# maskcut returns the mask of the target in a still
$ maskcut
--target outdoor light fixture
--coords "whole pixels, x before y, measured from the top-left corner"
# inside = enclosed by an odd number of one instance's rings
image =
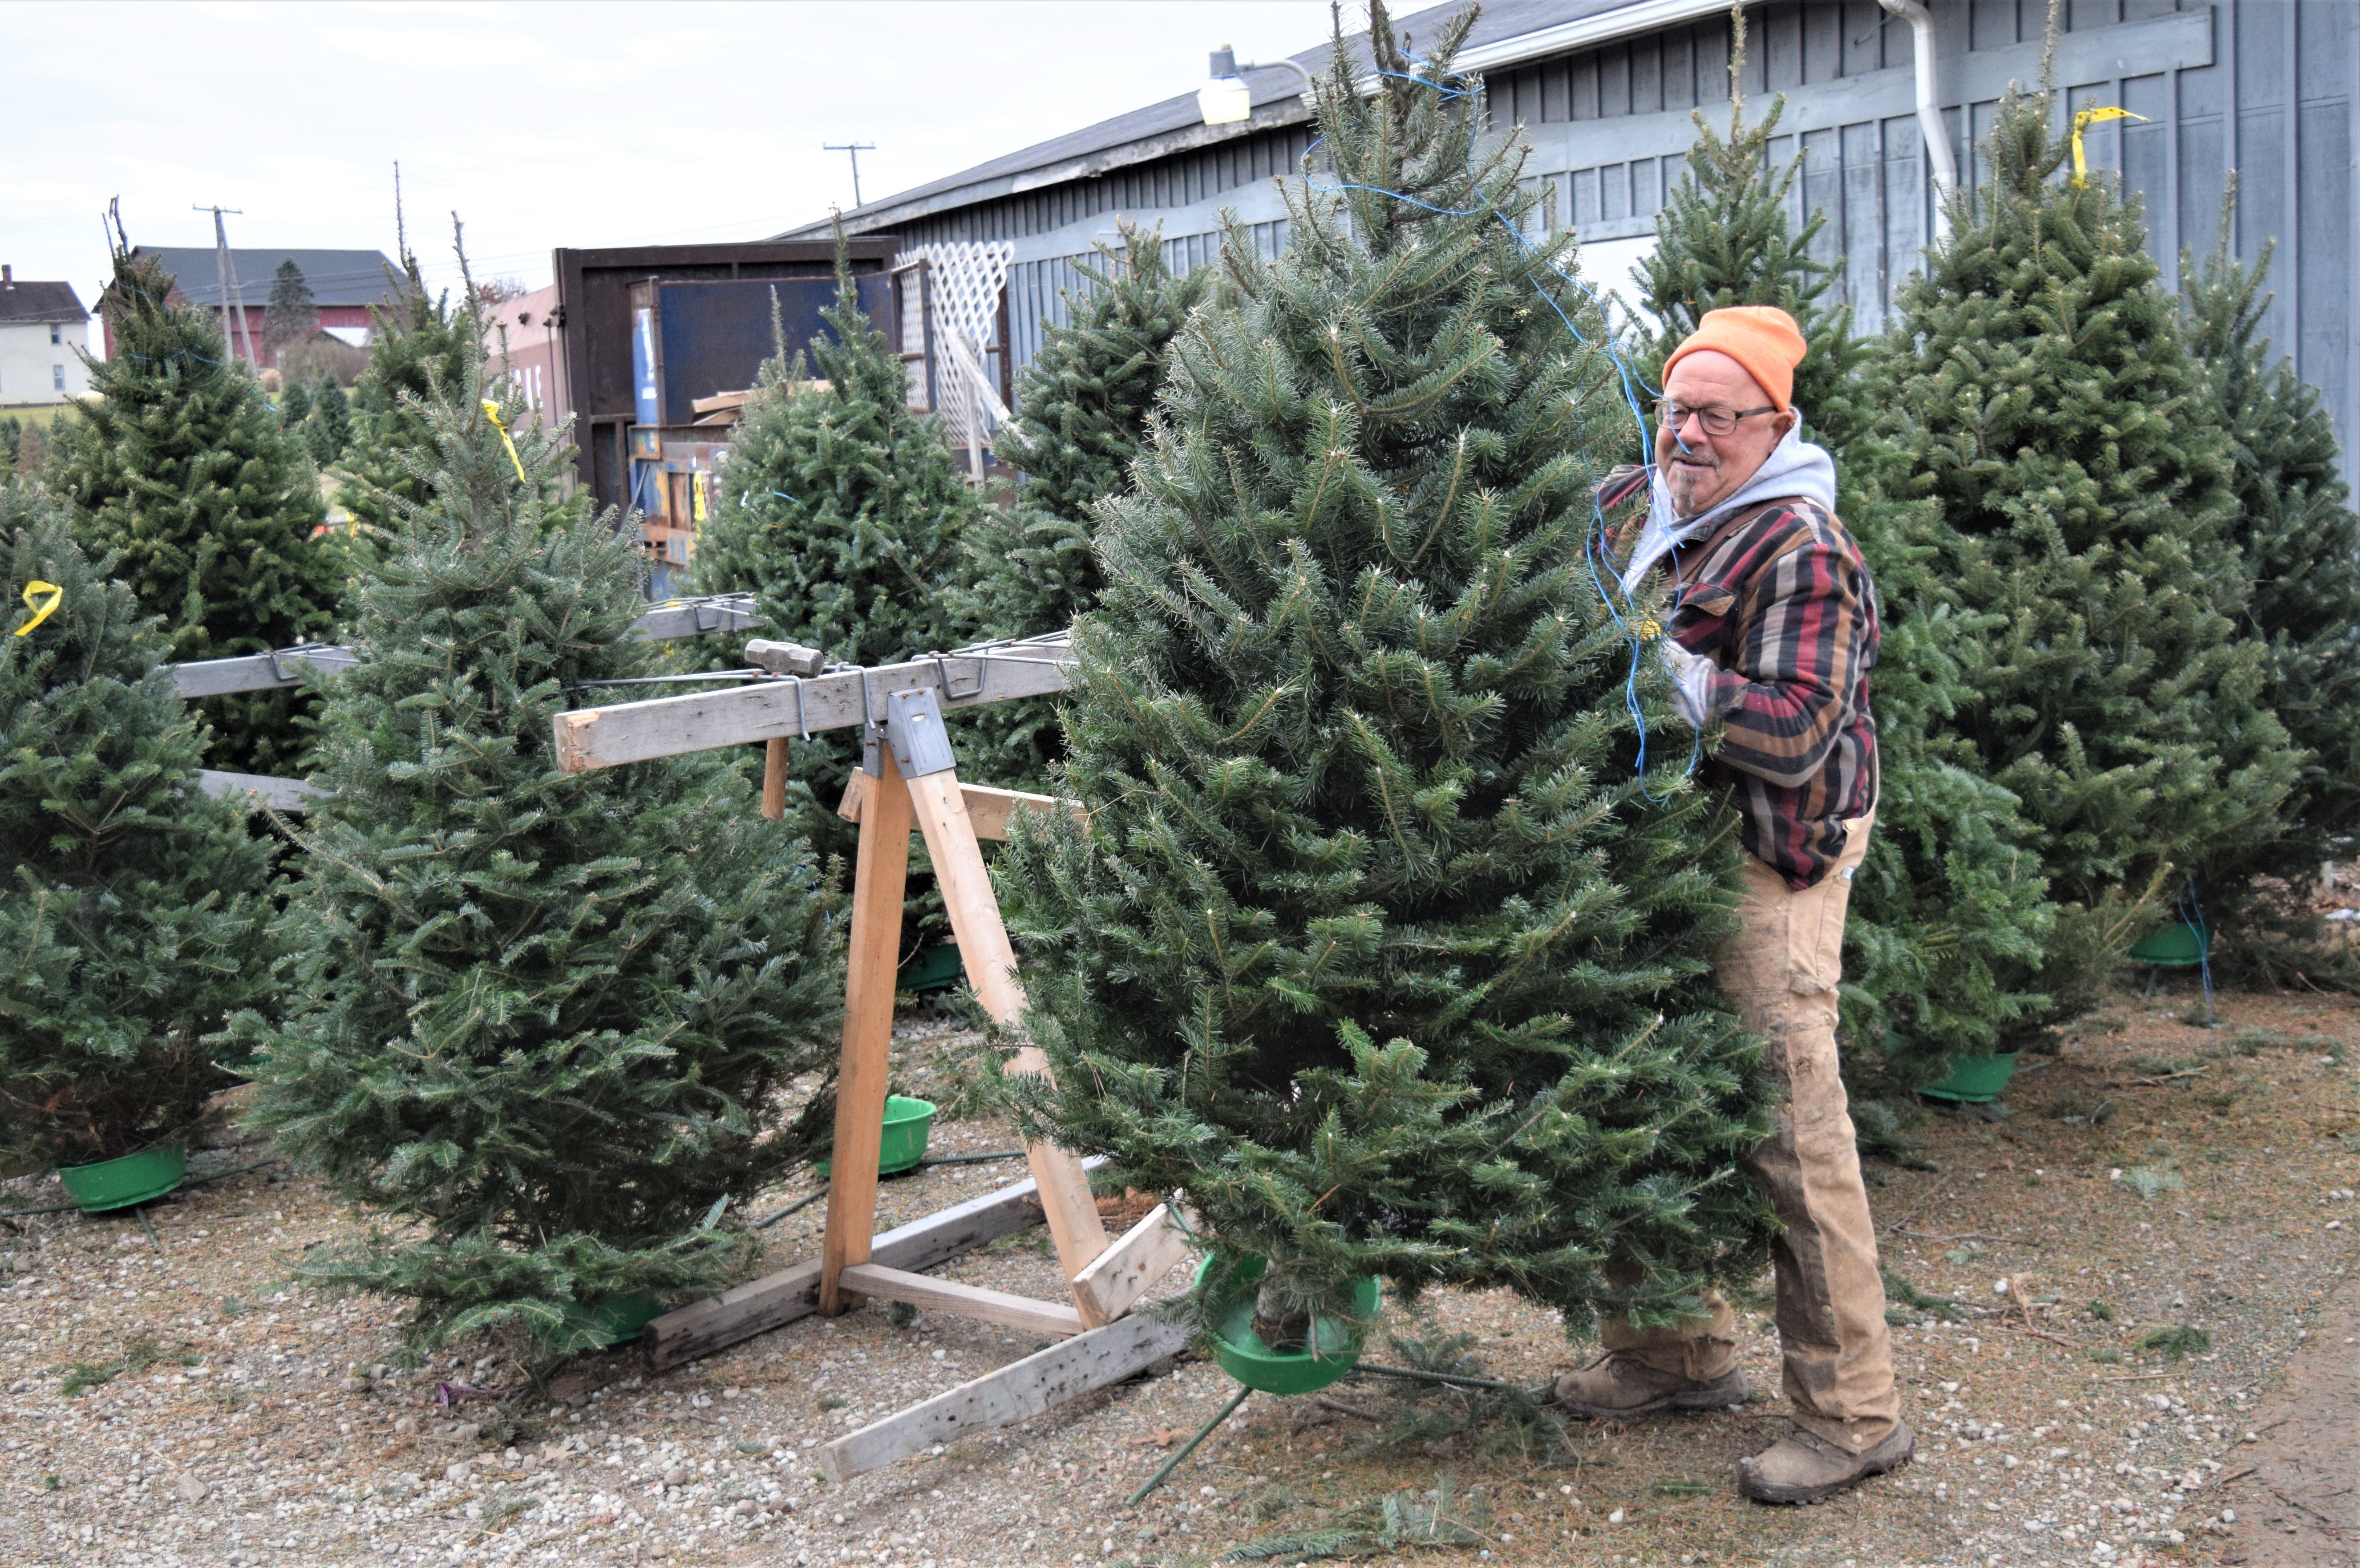
[[[1209,126],[1243,122],[1251,116],[1253,93],[1241,76],[1242,71],[1280,67],[1293,71],[1302,81],[1301,95],[1307,100],[1312,94],[1312,80],[1307,69],[1293,60],[1282,59],[1266,66],[1237,61],[1232,46],[1225,45],[1209,54],[1209,82],[1196,94],[1203,123]]]

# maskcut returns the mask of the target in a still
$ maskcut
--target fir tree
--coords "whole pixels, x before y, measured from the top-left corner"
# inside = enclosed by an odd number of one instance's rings
[[[249,366],[231,362],[210,312],[168,302],[173,282],[153,257],[136,258],[119,243],[102,307],[110,316],[116,351],[107,361],[89,360],[94,393],[80,418],[60,429],[49,484],[72,504],[85,547],[110,554],[143,608],[164,616],[167,659],[188,662],[271,651],[330,635],[345,570],[341,548],[314,537],[326,521],[315,473],[268,406]],[[217,766],[264,773],[294,773],[302,741],[296,717],[305,703],[291,691],[271,691],[211,699]]]
[[[104,557],[93,560],[74,540],[64,508],[41,492],[15,483],[0,488],[0,557],[11,608],[27,583],[47,582],[63,592],[38,626],[23,609],[0,623],[0,1157],[72,1165],[118,1157],[187,1131],[212,1093],[227,1085],[206,1043],[233,1009],[269,1005],[268,846],[246,832],[241,811],[196,785],[206,737],[159,665],[163,636]]]
[[[1598,462],[1632,434],[1601,315],[1571,284],[1573,240],[1561,230],[1528,248],[1514,226],[1532,211],[1516,148],[1480,137],[1475,84],[1450,67],[1472,15],[1459,16],[1414,60],[1377,5],[1369,27],[1380,84],[1364,98],[1343,44],[1317,99],[1336,190],[1291,195],[1291,248],[1271,262],[1236,228],[1225,247],[1223,296],[1184,327],[1136,488],[1099,509],[1103,607],[1080,620],[1064,786],[1091,815],[1024,827],[1000,865],[1038,1038],[1062,1087],[1015,1089],[1031,1126],[1075,1149],[1111,1153],[1117,1180],[1187,1196],[1217,1249],[1269,1256],[1262,1316],[1281,1332],[1316,1305],[1348,1314],[1352,1279],[1374,1272],[1411,1295],[1428,1286],[1510,1287],[1581,1323],[1606,1300],[1655,1320],[1689,1309],[1706,1281],[1759,1266],[1766,1210],[1734,1164],[1768,1126],[1757,1050],[1715,998],[1707,955],[1726,930],[1738,851],[1734,821],[1661,763],[1640,779],[1623,685],[1633,654],[1584,563]],[[1669,712],[1650,657],[1640,690],[1659,729]],[[1638,1264],[1644,1281],[1621,1292],[1605,1274],[1612,1258]]]
[[[790,358],[785,345],[765,364],[733,440],[730,458],[719,479],[720,503],[699,538],[694,576],[701,591],[755,593],[767,635],[819,647],[836,663],[883,663],[950,644],[954,631],[949,596],[963,565],[959,542],[978,510],[934,418],[908,409],[906,372],[890,342],[859,310],[853,278],[840,262],[838,301],[821,313],[826,327],[807,347],[820,381],[806,380],[802,354]]]
[[[1851,333],[1850,309],[1828,302],[1841,282],[1842,263],[1816,261],[1808,251],[1826,217],[1817,211],[1797,230],[1786,203],[1803,160],[1774,167],[1768,154],[1784,99],[1750,126],[1733,105],[1726,136],[1699,115],[1687,173],[1657,218],[1658,246],[1639,272],[1642,305],[1660,325],[1644,358],[1650,384],[1660,384],[1660,366],[1710,310],[1733,305],[1777,305],[1797,318],[1809,349],[1796,376],[1795,402],[1808,422],[1806,437],[1830,448],[1843,483],[1837,510],[1855,535],[1878,587],[1884,642],[1871,683],[1880,772],[1875,829],[1852,897],[1846,932],[1847,1075],[1859,1087],[1900,1087],[1940,1077],[1952,1052],[1988,1053],[2018,1021],[2045,1012],[2048,997],[2029,990],[2054,918],[2030,828],[2010,794],[1983,777],[1975,759],[1950,738],[1950,718],[1964,694],[1951,645],[1965,631],[1989,632],[1994,622],[1920,608],[1911,561],[1852,477],[1843,445],[1857,426],[1850,379],[1864,351]]]
[[[2210,410],[2229,438],[2235,537],[2252,588],[2238,622],[2240,633],[2267,648],[2267,700],[2306,755],[2299,791],[2281,838],[2219,866],[2207,902],[2234,968],[2254,968],[2273,978],[2332,968],[2310,941],[2320,928],[2309,897],[2318,862],[2344,853],[2360,817],[2360,524],[2340,470],[2333,426],[2317,391],[2256,333],[2271,300],[2263,291],[2272,254],[2268,247],[2249,269],[2230,256],[2226,211],[2222,244],[2201,269],[2185,258],[2183,277],[2191,346],[2204,363]]]
[[[957,639],[952,601],[965,565],[960,542],[983,508],[968,489],[937,419],[908,409],[906,373],[890,342],[861,313],[852,276],[840,257],[837,302],[821,313],[826,328],[798,354],[781,341],[761,369],[718,480],[720,501],[700,534],[693,574],[698,592],[753,592],[765,636],[818,647],[834,662],[878,665],[950,647]],[[857,734],[841,730],[790,744],[792,795],[823,853],[851,855],[857,835],[833,810],[859,757]],[[912,886],[902,938],[905,959],[948,934],[923,849],[912,856]],[[962,736],[964,772],[980,778],[991,771],[971,766],[992,754]]]
[[[27,423],[15,416],[0,416],[0,483],[5,483],[17,473],[17,450]]]
[[[1000,432],[997,455],[1025,475],[1015,506],[986,511],[967,535],[972,597],[963,617],[979,636],[1026,637],[1064,630],[1096,603],[1101,576],[1090,543],[1095,503],[1127,488],[1131,464],[1146,443],[1148,416],[1164,379],[1170,344],[1206,291],[1209,269],[1175,277],[1167,269],[1160,233],[1123,225],[1120,251],[1100,243],[1101,267],[1076,264],[1092,291],[1067,298],[1068,322],[1051,330],[1020,379],[1016,418]]]
[[[283,428],[300,438],[304,422],[311,413],[312,400],[309,388],[299,378],[288,383],[281,394],[277,409]]]
[[[265,349],[273,356],[273,363],[282,363],[281,356],[286,349],[309,342],[320,330],[320,316],[315,298],[299,265],[290,258],[281,262],[276,270],[267,306],[262,337]]]
[[[327,688],[318,781],[334,792],[299,836],[311,853],[286,927],[305,943],[290,966],[289,1021],[261,1036],[259,1121],[340,1192],[410,1228],[310,1265],[312,1278],[411,1299],[414,1346],[516,1319],[547,1335],[571,1304],[624,1293],[710,1290],[753,1250],[743,1223],[698,1224],[717,1199],[744,1198],[804,1152],[825,1114],[766,1133],[773,1095],[833,1060],[843,965],[826,891],[804,845],[759,821],[744,781],[703,758],[571,773],[553,756],[552,721],[581,682],[645,674],[652,653],[627,633],[642,603],[639,554],[612,514],[595,519],[557,499],[571,452],[508,405],[523,481],[481,405],[480,354],[410,415],[430,444],[410,456],[425,499],[394,501],[397,532],[380,571],[361,587],[353,637],[364,661]]]
[[[1819,261],[1809,253],[1827,219],[1815,209],[1797,229],[1788,218],[1788,200],[1803,164],[1799,156],[1779,168],[1772,165],[1769,148],[1786,104],[1782,95],[1751,126],[1743,122],[1742,100],[1732,99],[1729,130],[1718,133],[1700,111],[1691,114],[1699,137],[1688,151],[1685,174],[1656,216],[1657,246],[1633,274],[1655,330],[1636,344],[1635,365],[1649,386],[1660,386],[1664,363],[1710,311],[1733,305],[1775,305],[1794,317],[1808,345],[1808,355],[1796,372],[1792,400],[1807,421],[1803,437],[1840,453],[1856,428],[1851,382],[1863,351],[1851,331],[1851,307],[1841,302],[1841,261]]]
[[[1101,578],[1092,542],[1094,504],[1128,486],[1130,466],[1147,439],[1147,418],[1164,378],[1171,340],[1207,290],[1209,269],[1175,277],[1167,269],[1160,233],[1124,223],[1120,251],[1101,243],[1102,266],[1076,265],[1092,291],[1067,297],[1068,321],[1050,330],[1019,382],[1016,417],[1000,434],[997,455],[1023,471],[1024,482],[1009,505],[982,507],[966,535],[966,582],[956,607],[963,638],[1030,637],[1065,629],[1097,602]],[[1063,751],[1053,705],[1027,703],[988,707],[971,721],[977,776],[1017,787],[1040,789]]]
[[[1896,319],[1863,389],[1876,439],[1853,443],[1888,510],[1886,554],[1918,559],[1908,598],[1960,614],[1953,731],[1972,747],[1976,771],[2017,797],[2034,825],[2060,917],[2038,988],[2052,998],[2052,1019],[2092,1005],[2112,954],[2155,919],[2164,890],[2274,839],[2298,761],[2265,699],[2266,650],[2234,634],[2247,594],[2232,524],[2226,454],[2155,264],[2146,254],[2139,209],[2104,180],[2056,181],[2069,146],[2051,131],[2049,98],[2012,94],[2001,106],[1988,148],[1991,184],[1952,200],[1950,237],[1896,295]]]
[[[342,460],[353,436],[349,400],[342,388],[332,376],[323,377],[312,401],[303,430],[304,442],[315,463],[324,470]]]
[[[336,497],[359,529],[371,535],[389,532],[404,503],[418,505],[427,498],[427,483],[405,465],[405,456],[432,450],[423,412],[437,383],[448,389],[466,380],[477,346],[468,335],[473,316],[464,309],[453,309],[448,291],[436,293],[426,286],[418,257],[404,247],[399,274],[387,274],[393,304],[371,308],[375,327],[369,362],[351,394],[351,431],[345,441],[341,466],[346,477]]]

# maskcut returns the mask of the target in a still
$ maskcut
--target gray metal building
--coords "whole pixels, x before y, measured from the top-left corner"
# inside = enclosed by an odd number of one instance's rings
[[[2275,240],[2269,335],[2329,400],[2351,466],[2360,419],[2360,335],[2355,333],[2355,256],[2360,256],[2360,0],[2069,0],[2057,66],[2068,109],[2114,104],[2146,118],[2094,126],[2084,139],[2092,164],[2115,171],[2144,198],[2153,250],[2176,285],[2182,249],[2202,258],[2217,245],[2223,192],[2234,170],[2240,195],[2233,244],[2247,258]],[[1273,178],[1292,176],[1313,137],[1297,72],[1276,65],[1241,72],[1253,91],[1249,120],[1206,126],[1194,95],[1165,100],[846,214],[850,233],[892,232],[908,247],[946,240],[1012,241],[1005,349],[1021,367],[1063,313],[1061,291],[1082,283],[1071,266],[1122,218],[1162,226],[1175,263],[1200,264],[1218,249],[1223,210],[1234,210],[1266,249],[1284,244],[1284,203]],[[1493,0],[1485,5],[1460,63],[1484,71],[1495,125],[1521,124],[1534,148],[1529,172],[1546,180],[1606,279],[1652,240],[1654,218],[1694,136],[1690,111],[1728,103],[1728,0]],[[1774,0],[1748,7],[1745,90],[1751,109],[1784,93],[1785,156],[1804,155],[1796,204],[1829,214],[1820,244],[1847,262],[1847,285],[1862,330],[1878,329],[1896,282],[1916,267],[1935,223],[1917,106],[1912,28],[1871,0]],[[2046,0],[1929,0],[1939,97],[1961,179],[1983,176],[1977,148],[2008,84],[2038,81]],[[1428,38],[1460,1],[1399,19],[1417,38]],[[1324,43],[1293,58],[1317,74],[1330,60]],[[822,236],[824,223],[781,238]]]

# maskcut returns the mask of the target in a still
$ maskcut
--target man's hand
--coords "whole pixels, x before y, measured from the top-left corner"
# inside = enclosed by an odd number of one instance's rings
[[[1701,729],[1707,722],[1711,704],[1711,683],[1718,667],[1711,660],[1688,651],[1667,634],[1660,641],[1663,662],[1673,681],[1676,712],[1693,729]]]

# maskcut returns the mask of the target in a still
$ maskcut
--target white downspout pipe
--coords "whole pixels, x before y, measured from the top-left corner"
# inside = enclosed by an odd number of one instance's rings
[[[1957,189],[1958,176],[1939,96],[1933,18],[1923,0],[1879,0],[1885,10],[1909,22],[1913,36],[1917,114],[1936,192],[1934,239],[1939,245],[1949,236],[1947,203]]]

